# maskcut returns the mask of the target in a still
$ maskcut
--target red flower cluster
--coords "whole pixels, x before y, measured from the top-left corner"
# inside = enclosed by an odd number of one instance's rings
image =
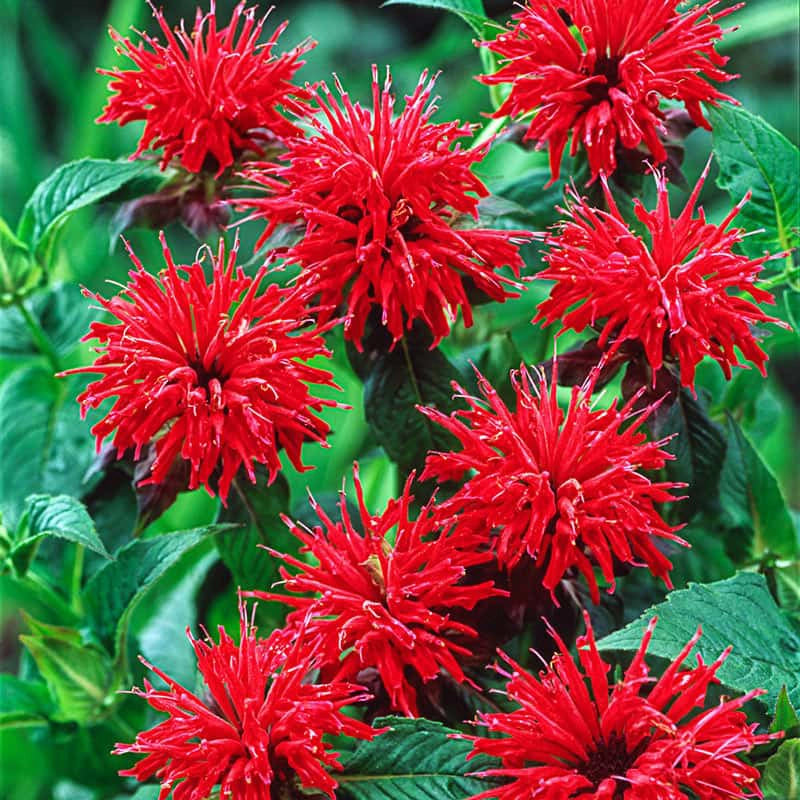
[[[155,666],[143,662],[167,684],[167,689],[157,690],[145,679],[144,690],[134,689],[133,693],[145,698],[155,710],[169,716],[151,729],[138,734],[133,744],[118,744],[114,753],[146,755],[132,768],[119,773],[144,781],[155,775],[162,784],[159,800],[172,796],[176,800],[207,800],[218,785],[220,797],[241,800],[263,800],[276,795],[271,792],[277,785],[292,785],[296,778],[304,788],[320,790],[333,800],[337,782],[327,769],[341,769],[337,755],[323,739],[324,734],[341,734],[367,740],[381,732],[342,713],[341,707],[370,698],[358,686],[340,682],[315,684],[305,681],[316,665],[301,637],[293,642],[279,629],[268,640],[258,640],[242,606],[239,645],[220,627],[218,643],[190,638],[207,693],[203,698],[184,688]]]
[[[119,54],[131,59],[136,69],[98,70],[112,79],[109,86],[113,93],[99,121],[123,124],[144,119],[145,127],[134,158],[150,147],[163,149],[161,164],[163,169],[176,157],[188,172],[213,171],[218,176],[245,151],[261,154],[265,143],[297,134],[300,130],[282,115],[281,109],[304,115],[306,92],[290,82],[303,63],[300,57],[314,45],[307,43],[275,57],[272,52],[287,23],[281,24],[265,44],[257,44],[267,17],[255,22],[255,8],[246,9],[242,1],[235,8],[229,25],[218,31],[214,1],[205,16],[198,8],[194,28],[190,34],[183,27],[173,32],[160,11],[153,11],[166,39],[166,46],[144,33],[140,43],[135,44],[112,29],[110,33]]]
[[[657,174],[658,202],[654,211],[647,211],[639,199],[634,200],[634,211],[649,233],[650,245],[630,229],[622,216],[605,181],[604,190],[608,211],[595,208],[573,191],[568,217],[558,231],[546,238],[551,250],[545,257],[548,266],[538,277],[556,281],[549,297],[541,303],[534,322],[557,323],[577,331],[601,323],[600,348],[612,343],[609,354],[628,340],[640,341],[653,372],[660,370],[666,357],[679,361],[681,384],[693,387],[696,366],[707,354],[716,360],[730,379],[732,366],[740,366],[735,347],[764,374],[767,355],[758,344],[752,327],[761,322],[784,323],[763,313],[756,305],[730,291],[746,292],[757,301],[774,303],[771,293],[754,286],[763,263],[774,256],[765,255],[753,260],[732,250],[743,239],[744,231],[738,228],[727,229],[749,197],[749,193],[718,226],[707,222],[701,207],[695,217],[695,205],[708,172],[707,166],[679,217],[671,218],[666,181]]]
[[[657,619],[650,622],[638,651],[620,683],[609,684],[609,666],[600,658],[587,613],[587,635],[578,638],[578,664],[561,638],[552,632],[560,651],[538,679],[501,653],[512,672],[499,671],[508,679],[507,696],[521,706],[513,712],[480,715],[480,721],[493,733],[508,734],[505,738],[470,737],[475,745],[472,755],[485,753],[502,759],[502,767],[481,774],[509,777],[511,782],[472,798],[566,800],[573,798],[608,800],[624,796],[628,800],[684,800],[689,792],[702,800],[759,796],[759,771],[736,756],[777,736],[755,733],[758,724],[748,725],[741,706],[761,693],[759,689],[702,711],[709,686],[718,683],[716,672],[727,656],[729,648],[710,666],[698,655],[696,668],[680,669],[700,636],[699,630],[659,679],[651,677],[644,658]]]
[[[227,257],[221,240],[217,257],[211,257],[212,279],[207,283],[202,262],[176,267],[162,233],[166,270],[157,278],[146,272],[131,250],[130,255],[136,267],[122,293],[109,300],[85,290],[85,295],[96,299],[119,323],[93,322],[85,339],[97,339],[102,343],[95,364],[72,371],[102,373],[78,398],[84,413],[111,397],[117,397],[109,413],[92,428],[98,443],[116,431],[113,441],[119,455],[133,447],[137,459],[143,447],[155,439],[156,455],[147,483],[161,483],[178,456],[191,463],[189,489],[203,485],[212,495],[215,482],[223,502],[241,466],[255,483],[254,462],[265,464],[273,481],[281,467],[277,449],[283,447],[294,466],[302,471],[301,448],[305,440],[324,441],[330,427],[311,412],[336,403],[311,396],[306,383],[334,386],[331,373],[301,362],[328,353],[319,329],[309,328],[305,300],[296,292],[273,284],[257,295],[268,269],[264,265],[252,279],[235,266],[238,243]]]
[[[584,387],[573,387],[568,410],[564,414],[557,404],[557,364],[550,387],[542,374],[537,388],[524,368],[512,378],[517,407],[512,412],[485,378],[478,374],[481,398],[473,397],[455,384],[470,408],[447,415],[427,407],[419,410],[456,437],[463,448],[458,452],[431,452],[427,458],[423,479],[467,481],[436,510],[441,518],[458,517],[458,530],[466,530],[490,544],[502,566],[512,569],[527,552],[544,571],[543,585],[552,592],[568,570],[575,567],[586,577],[594,603],[600,600],[593,565],[598,564],[605,579],[614,585],[614,559],[628,563],[643,562],[670,587],[670,562],[655,545],[655,538],[684,543],[659,515],[653,504],[677,499],[667,491],[681,484],[650,481],[641,470],[660,469],[671,456],[661,448],[665,441],[648,442],[639,425],[654,406],[639,415],[631,409],[637,397],[618,410],[616,401],[608,408],[592,408],[593,376]]]
[[[433,83],[425,72],[402,112],[395,118],[389,73],[381,91],[376,70],[373,66],[373,111],[354,105],[337,81],[340,103],[323,84],[312,91],[326,121],[314,119],[315,135],[290,140],[284,166],[266,165],[245,175],[270,190],[269,196],[243,202],[269,221],[262,242],[279,223],[305,220],[304,237],[286,253],[288,261],[302,266],[298,284],[310,295],[320,294],[322,306],[333,308],[346,302],[345,336],[359,346],[371,307],[382,307],[382,321],[396,342],[417,318],[423,320],[438,341],[445,336],[460,305],[467,326],[472,321],[467,289],[470,283],[498,302],[510,296],[505,287],[515,283],[495,273],[497,268],[509,264],[517,275],[523,263],[516,245],[528,238],[527,232],[491,230],[471,227],[464,220],[477,219],[477,200],[488,192],[470,168],[484,157],[488,146],[462,149],[457,140],[471,135],[471,127],[453,122],[434,124],[429,121],[436,108],[431,98]]]
[[[501,58],[500,70],[480,78],[486,85],[511,84],[510,92],[495,116],[534,114],[524,137],[549,148],[552,179],[558,178],[562,153],[571,135],[570,155],[575,155],[581,143],[586,150],[592,176],[613,173],[617,165],[617,147],[636,148],[643,144],[657,163],[668,157],[658,134],[664,114],[659,107],[660,97],[682,101],[695,124],[710,129],[699,104],[733,99],[714,88],[708,81],[728,81],[735,77],[722,69],[727,60],[716,53],[714,44],[725,32],[716,21],[739,8],[735,6],[711,14],[717,0],[678,12],[679,0],[539,0],[527,4],[514,16],[510,27],[494,40],[481,43]]]
[[[493,588],[492,581],[463,586],[461,582],[468,567],[490,561],[491,553],[479,551],[473,543],[461,541],[439,528],[428,504],[414,521],[409,515],[411,475],[398,501],[391,501],[383,513],[374,517],[366,508],[356,466],[354,475],[363,534],[356,530],[343,497],[340,505],[342,522],[334,522],[311,500],[321,523],[312,533],[289,522],[292,531],[319,563],[316,567],[289,555],[274,553],[299,571],[293,575],[281,566],[284,588],[294,596],[252,591],[251,596],[284,602],[297,609],[288,617],[288,625],[304,630],[312,647],[334,671],[334,680],[355,678],[362,669],[376,668],[394,709],[408,716],[418,716],[414,683],[431,681],[444,670],[457,682],[466,681],[458,659],[471,653],[454,639],[477,636],[474,630],[449,618],[449,613],[458,608],[472,609],[480,599],[506,593]],[[396,527],[392,544],[389,533]]]

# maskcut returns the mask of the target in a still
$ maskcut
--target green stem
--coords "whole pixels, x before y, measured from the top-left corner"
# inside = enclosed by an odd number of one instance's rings
[[[39,351],[48,361],[52,368],[54,373],[61,372],[61,367],[60,360],[47,335],[37,320],[30,312],[27,308],[23,300],[19,299],[15,302],[18,309],[19,309],[28,328],[34,343]]]
[[[786,283],[790,284],[794,281],[800,279],[800,267],[796,267],[792,264],[780,273],[767,280],[758,282],[758,287],[764,289],[770,289],[781,284]]]
[[[81,615],[83,611],[83,605],[81,595],[83,571],[85,555],[85,546],[81,544],[76,544],[72,566],[71,580],[70,585],[70,604],[76,614]]]
[[[473,146],[478,147],[494,137],[502,128],[509,118],[505,116],[504,117],[494,118],[484,127],[476,138]]]

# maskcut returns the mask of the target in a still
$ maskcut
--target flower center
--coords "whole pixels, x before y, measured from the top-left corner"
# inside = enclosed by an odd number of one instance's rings
[[[592,105],[609,100],[609,90],[614,87],[619,83],[619,75],[618,68],[622,57],[616,56],[608,56],[604,55],[597,58],[594,66],[593,75],[605,77],[605,82],[600,81],[596,81],[586,86],[586,90],[590,95],[592,99]]]
[[[640,753],[635,751],[629,753],[624,737],[619,737],[613,732],[608,739],[599,741],[595,750],[589,754],[588,760],[576,768],[584,776],[597,788],[603,781],[615,776],[624,775],[631,767]],[[622,789],[618,786],[614,796],[622,798]]]
[[[197,377],[196,384],[199,388],[203,388],[209,396],[210,394],[210,383],[214,378],[222,385],[228,376],[220,370],[216,369],[216,359],[209,370],[204,367],[201,359],[197,358],[189,361],[188,365],[195,373]]]

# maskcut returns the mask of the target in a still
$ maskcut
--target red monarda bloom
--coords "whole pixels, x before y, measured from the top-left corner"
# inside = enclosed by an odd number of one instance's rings
[[[477,203],[488,191],[470,169],[484,157],[488,146],[462,149],[457,140],[471,135],[471,127],[453,122],[433,124],[429,121],[437,108],[430,97],[434,82],[424,73],[400,115],[393,117],[394,99],[388,72],[383,90],[379,88],[377,69],[373,67],[373,112],[353,103],[337,81],[341,101],[334,98],[324,83],[312,91],[326,121],[314,119],[315,134],[288,142],[287,165],[247,173],[247,177],[269,188],[270,196],[243,202],[269,221],[262,242],[279,223],[305,220],[305,235],[286,254],[289,261],[303,266],[298,283],[311,295],[320,295],[323,307],[346,303],[345,336],[359,346],[371,307],[382,308],[382,321],[396,342],[417,318],[425,322],[437,341],[446,336],[459,305],[468,326],[472,319],[467,292],[470,283],[498,302],[510,296],[504,287],[514,282],[497,274],[495,269],[509,264],[517,274],[522,263],[517,244],[527,238],[526,232],[480,229],[464,223],[477,218]]]
[[[129,251],[135,267],[123,292],[109,300],[84,289],[84,294],[98,301],[118,322],[93,322],[85,338],[101,341],[95,364],[72,371],[103,374],[78,397],[84,414],[110,397],[117,397],[107,416],[92,428],[98,443],[111,434],[119,456],[132,447],[138,460],[143,447],[155,439],[156,455],[147,483],[161,483],[176,458],[184,458],[191,466],[188,489],[204,486],[211,494],[215,484],[223,501],[241,466],[255,483],[254,462],[266,465],[272,482],[281,468],[277,450],[283,446],[293,465],[302,471],[301,448],[305,440],[324,441],[330,427],[311,412],[336,403],[311,396],[306,383],[334,386],[331,373],[301,362],[319,355],[329,356],[319,329],[310,327],[304,299],[296,291],[269,284],[261,295],[257,295],[268,269],[264,265],[252,279],[235,266],[238,242],[227,256],[221,240],[216,258],[211,257],[212,278],[207,283],[202,262],[176,266],[162,233],[161,241],[167,267],[158,278],[145,271],[140,261]]]
[[[601,329],[598,345],[602,348],[611,342],[609,355],[627,340],[639,340],[652,370],[657,373],[666,359],[679,361],[681,384],[693,387],[696,366],[706,355],[716,359],[728,379],[733,366],[741,366],[735,347],[765,375],[766,354],[758,344],[752,326],[766,321],[785,325],[733,291],[746,293],[759,302],[774,303],[772,295],[754,284],[764,262],[781,255],[750,259],[731,249],[744,238],[742,228],[727,229],[751,194],[747,195],[718,226],[707,222],[702,207],[695,216],[695,206],[708,171],[707,166],[679,217],[670,217],[668,192],[663,176],[657,175],[658,202],[654,211],[647,211],[639,199],[634,200],[634,211],[649,233],[650,244],[631,230],[624,220],[606,183],[604,189],[608,211],[595,208],[573,191],[566,221],[546,240],[551,249],[545,257],[548,267],[537,277],[556,281],[549,297],[541,303],[535,322],[557,323],[577,331],[597,324]]]
[[[477,636],[472,628],[449,618],[448,611],[473,608],[480,599],[506,593],[493,588],[492,581],[461,586],[467,567],[491,560],[491,555],[438,529],[429,503],[414,521],[409,515],[411,475],[399,500],[390,502],[382,514],[374,516],[366,509],[356,467],[354,474],[363,534],[357,531],[342,498],[340,523],[332,521],[312,499],[312,505],[322,524],[311,533],[286,520],[292,531],[318,563],[316,567],[289,555],[274,553],[299,571],[293,575],[281,566],[285,589],[302,597],[252,591],[252,596],[284,602],[297,609],[289,615],[288,625],[302,626],[312,645],[336,679],[354,679],[362,669],[376,669],[389,696],[392,709],[409,716],[417,716],[416,685],[433,680],[444,670],[457,682],[467,681],[458,660],[471,652],[456,641]]]
[[[661,97],[682,101],[695,124],[710,129],[699,103],[716,104],[720,99],[736,102],[713,87],[708,81],[727,81],[735,78],[721,69],[728,59],[716,53],[713,45],[726,32],[715,22],[738,8],[733,6],[711,15],[716,0],[679,12],[680,0],[539,0],[527,4],[514,16],[509,28],[492,41],[481,43],[500,57],[499,71],[479,78],[486,84],[510,84],[510,92],[495,116],[534,114],[524,138],[542,147],[548,144],[552,177],[558,178],[562,153],[571,135],[570,155],[574,155],[583,143],[593,178],[602,172],[610,175],[617,167],[617,147],[636,148],[643,144],[657,163],[666,160],[667,153],[657,134],[664,114],[659,107]]]
[[[119,772],[143,781],[155,776],[162,784],[159,800],[164,800],[172,793],[173,800],[207,800],[217,786],[221,799],[254,800],[290,796],[278,793],[280,785],[292,787],[298,780],[304,789],[316,789],[333,799],[337,782],[327,770],[342,768],[323,736],[329,734],[371,739],[378,731],[342,713],[341,707],[369,699],[359,686],[341,682],[314,684],[306,680],[315,663],[302,639],[292,641],[279,629],[267,640],[260,640],[241,609],[241,640],[238,646],[220,626],[218,643],[194,639],[189,633],[206,691],[199,696],[185,688],[156,667],[142,661],[168,685],[164,690],[155,689],[145,678],[144,690],[134,689],[133,693],[145,698],[156,711],[166,713],[169,717],[151,729],[138,734],[133,744],[118,744],[114,753],[146,755],[133,768]]]
[[[495,550],[500,565],[512,570],[527,552],[544,572],[543,585],[553,593],[567,571],[575,568],[586,577],[594,603],[600,600],[593,564],[598,564],[605,579],[614,585],[614,561],[645,565],[669,586],[670,562],[654,544],[658,538],[685,544],[658,514],[653,504],[675,500],[668,490],[681,484],[650,481],[641,470],[662,468],[671,456],[661,448],[667,440],[648,442],[639,426],[655,406],[650,406],[640,415],[632,410],[638,394],[619,410],[615,399],[610,408],[592,408],[593,375],[583,387],[573,387],[568,410],[563,412],[556,401],[557,364],[549,387],[543,375],[537,387],[524,367],[511,377],[516,397],[516,410],[509,409],[493,387],[479,374],[480,399],[453,384],[470,408],[447,415],[430,407],[420,409],[429,419],[445,428],[460,441],[461,451],[428,453],[422,479],[435,478],[441,482],[466,480],[462,487],[436,510],[441,518],[458,517],[458,529],[481,537]]]
[[[208,14],[203,15],[198,8],[194,28],[190,34],[183,28],[172,31],[160,11],[153,11],[167,41],[166,47],[143,32],[137,45],[113,30],[109,31],[119,53],[132,61],[136,69],[98,70],[112,79],[109,86],[113,93],[98,122],[118,122],[122,125],[144,119],[145,127],[134,158],[149,148],[162,149],[161,165],[164,169],[175,157],[188,172],[196,173],[203,170],[220,174],[245,151],[263,153],[263,144],[300,133],[298,128],[281,114],[282,109],[303,115],[308,110],[301,100],[308,95],[290,81],[303,62],[300,57],[314,45],[307,43],[275,57],[272,51],[288,23],[281,24],[266,43],[257,44],[266,18],[255,21],[255,8],[245,9],[244,1],[236,5],[229,25],[218,31],[213,0]]]
[[[719,683],[716,673],[730,651],[730,647],[712,664],[706,665],[698,654],[696,667],[687,670],[680,667],[702,634],[698,631],[660,678],[651,677],[644,658],[657,619],[650,622],[638,651],[620,683],[609,684],[609,666],[600,658],[588,617],[585,613],[587,635],[578,638],[578,664],[561,638],[552,632],[560,651],[537,679],[501,652],[510,672],[497,668],[508,679],[507,696],[521,707],[510,713],[479,714],[479,721],[494,733],[507,734],[505,738],[473,737],[473,755],[484,753],[502,759],[502,767],[481,774],[508,777],[511,782],[472,798],[559,800],[578,798],[585,800],[685,800],[690,795],[705,800],[761,796],[757,783],[759,772],[736,756],[777,736],[755,733],[758,724],[748,725],[740,706],[763,692],[758,690],[703,710],[709,685]]]

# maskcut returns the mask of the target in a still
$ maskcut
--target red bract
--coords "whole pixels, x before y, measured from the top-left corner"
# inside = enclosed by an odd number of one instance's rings
[[[101,341],[95,364],[72,371],[102,373],[78,398],[84,413],[111,397],[117,398],[107,415],[92,428],[98,443],[111,434],[119,456],[132,447],[137,460],[143,447],[155,439],[156,455],[147,484],[163,481],[176,457],[191,462],[189,489],[203,485],[212,495],[215,482],[223,501],[240,466],[255,483],[254,463],[266,464],[272,482],[281,468],[277,450],[282,446],[295,467],[302,470],[301,449],[304,440],[324,441],[330,427],[312,412],[337,403],[310,395],[306,382],[334,386],[331,373],[298,361],[328,354],[320,330],[310,327],[304,300],[297,292],[273,284],[257,295],[267,273],[265,265],[250,279],[235,264],[238,242],[227,256],[221,240],[217,257],[211,257],[212,279],[207,283],[202,263],[175,265],[162,233],[161,241],[167,268],[157,278],[147,272],[131,250],[135,268],[121,294],[109,300],[84,290],[119,322],[93,322],[85,338]]]
[[[764,262],[776,255],[750,259],[731,249],[744,238],[742,228],[726,230],[750,196],[750,192],[718,226],[707,222],[702,207],[695,217],[695,206],[708,171],[707,166],[679,217],[671,218],[667,186],[662,176],[656,176],[658,199],[655,211],[647,211],[639,199],[634,200],[634,211],[649,233],[649,246],[624,220],[606,183],[604,189],[608,211],[595,208],[573,191],[567,217],[558,231],[548,237],[549,253],[544,257],[549,266],[538,276],[556,282],[534,321],[557,322],[578,332],[597,323],[603,326],[598,343],[601,348],[612,342],[609,355],[627,340],[640,340],[653,372],[658,371],[666,359],[679,361],[681,384],[693,387],[696,365],[707,355],[715,359],[729,379],[732,366],[740,366],[735,347],[764,374],[767,356],[756,341],[753,325],[763,322],[786,324],[762,312],[755,304],[730,292],[745,292],[758,302],[774,303],[772,295],[754,285]]]
[[[119,772],[143,782],[154,775],[162,784],[159,800],[164,800],[172,793],[173,800],[207,800],[218,785],[220,797],[241,800],[260,800],[285,795],[273,793],[280,785],[292,786],[296,778],[305,789],[317,789],[333,799],[337,782],[327,770],[341,768],[336,754],[323,739],[324,734],[342,734],[368,740],[379,732],[341,712],[343,706],[369,699],[359,686],[340,682],[313,684],[305,681],[315,663],[302,639],[292,641],[278,629],[268,640],[259,640],[242,607],[239,645],[220,627],[218,644],[208,638],[204,641],[189,636],[206,690],[202,696],[196,695],[144,660],[144,664],[168,684],[165,690],[156,689],[145,679],[144,690],[134,689],[133,693],[145,698],[156,711],[166,713],[169,717],[149,730],[138,734],[133,744],[118,744],[114,753],[146,755],[133,768]]]
[[[302,101],[308,94],[290,82],[304,62],[299,58],[314,45],[307,43],[275,57],[272,52],[287,23],[280,25],[266,43],[258,44],[266,16],[256,23],[255,8],[246,9],[243,1],[236,6],[229,25],[218,31],[213,0],[208,15],[197,11],[194,29],[188,34],[183,26],[173,32],[160,11],[153,11],[166,39],[166,46],[143,32],[137,45],[111,29],[117,52],[134,62],[135,70],[98,70],[112,79],[109,86],[113,94],[98,122],[118,122],[122,125],[144,119],[145,127],[134,158],[150,147],[163,149],[161,164],[163,169],[176,157],[188,172],[210,171],[219,175],[245,151],[263,152],[263,144],[299,133],[299,129],[282,115],[281,108],[301,115],[308,110]]]
[[[660,538],[685,544],[658,514],[653,503],[675,500],[668,490],[681,484],[650,481],[641,470],[662,468],[671,456],[660,448],[667,441],[648,442],[639,425],[654,406],[639,415],[631,409],[638,395],[619,410],[615,399],[609,409],[592,408],[591,397],[595,375],[582,387],[573,387],[567,413],[559,409],[556,392],[557,364],[550,387],[542,375],[537,387],[524,367],[512,377],[517,409],[510,410],[493,387],[479,374],[480,398],[471,396],[455,384],[470,408],[447,415],[429,407],[420,409],[429,419],[447,429],[462,444],[460,452],[429,452],[422,477],[454,482],[468,478],[462,487],[436,510],[442,518],[458,517],[458,529],[482,537],[496,552],[499,564],[512,569],[527,552],[544,571],[543,585],[553,593],[566,572],[576,567],[588,581],[594,603],[600,598],[592,563],[598,564],[605,579],[614,585],[614,560],[635,564],[643,562],[669,586],[670,561],[656,548],[655,539]]]
[[[311,499],[321,523],[312,533],[286,520],[294,534],[319,563],[316,567],[289,555],[274,553],[299,570],[294,576],[281,566],[285,589],[296,594],[314,593],[314,597],[252,592],[252,596],[282,601],[298,609],[289,616],[289,624],[302,625],[320,658],[334,669],[336,679],[355,677],[362,669],[376,668],[394,709],[408,716],[417,716],[415,683],[428,682],[445,670],[456,682],[466,681],[458,659],[471,653],[454,639],[477,636],[474,629],[450,619],[447,613],[457,609],[472,609],[480,599],[506,593],[495,589],[491,581],[470,585],[460,585],[467,567],[491,560],[491,554],[456,540],[436,525],[429,503],[414,521],[409,515],[411,475],[399,500],[390,502],[382,514],[374,516],[366,509],[357,469],[354,473],[363,534],[356,530],[342,498],[340,522],[335,522]],[[389,533],[396,527],[393,545]]]
[[[517,274],[522,262],[516,245],[528,237],[525,232],[474,228],[462,222],[477,217],[478,198],[488,195],[485,187],[470,169],[485,156],[488,146],[462,149],[457,140],[471,135],[471,127],[453,122],[433,124],[429,121],[436,108],[430,97],[434,82],[424,73],[401,113],[393,118],[394,98],[388,73],[383,90],[379,88],[377,69],[373,68],[373,112],[353,103],[337,81],[341,101],[335,99],[324,83],[312,91],[326,121],[314,119],[315,134],[288,142],[287,165],[249,172],[246,176],[271,190],[268,197],[243,202],[269,221],[262,242],[280,222],[306,221],[306,231],[300,242],[288,250],[287,259],[302,266],[299,283],[310,295],[321,294],[321,304],[333,308],[343,301],[346,305],[345,336],[359,346],[372,305],[382,307],[382,321],[396,342],[416,318],[425,321],[437,341],[446,336],[459,305],[468,326],[472,320],[467,291],[470,282],[498,302],[511,295],[504,288],[514,282],[495,273],[497,268],[509,264]]]
[[[599,655],[587,613],[587,635],[578,638],[578,664],[561,638],[551,631],[560,651],[537,679],[501,652],[511,671],[497,670],[508,679],[507,696],[521,707],[511,713],[479,714],[480,722],[492,732],[507,734],[506,738],[470,737],[475,745],[472,755],[483,753],[500,758],[503,766],[480,774],[507,777],[511,782],[472,798],[559,800],[578,798],[585,800],[686,800],[687,794],[702,799],[761,797],[757,784],[759,770],[741,761],[736,755],[782,734],[755,734],[756,724],[748,725],[740,706],[763,691],[755,690],[702,711],[709,686],[719,682],[715,674],[730,651],[730,647],[712,664],[706,665],[698,654],[696,667],[681,670],[681,665],[699,639],[700,629],[660,678],[651,677],[644,658],[657,619],[650,622],[638,651],[620,683],[609,684],[609,667]]]
[[[738,9],[739,5],[711,14],[718,1],[714,0],[679,13],[679,0],[540,0],[527,4],[515,15],[509,29],[490,42],[481,43],[500,57],[500,67],[496,73],[479,78],[486,84],[510,84],[510,92],[495,116],[534,114],[524,138],[549,146],[552,179],[558,178],[563,150],[571,135],[571,156],[584,144],[593,178],[602,172],[610,175],[617,168],[617,147],[635,148],[643,144],[657,163],[665,160],[668,154],[658,136],[664,114],[659,107],[661,97],[682,101],[695,124],[711,129],[701,110],[700,102],[714,105],[720,100],[734,101],[711,85],[708,80],[727,81],[735,77],[721,69],[728,59],[716,53],[715,43],[725,32],[715,21]]]

